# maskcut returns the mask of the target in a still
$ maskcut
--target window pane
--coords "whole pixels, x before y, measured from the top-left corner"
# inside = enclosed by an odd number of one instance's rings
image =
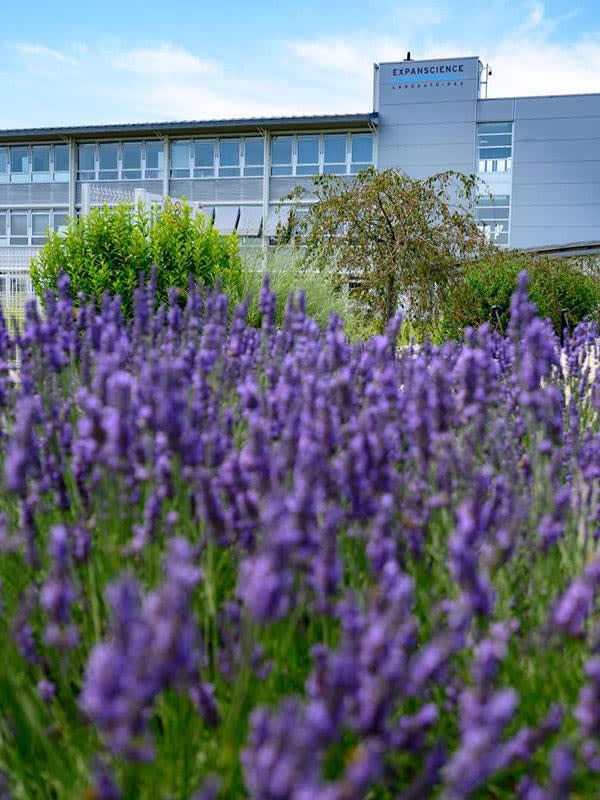
[[[493,123],[479,123],[477,127],[479,133],[512,133],[512,122],[495,122]]]
[[[220,159],[219,176],[239,176],[239,161],[240,143],[239,139],[227,139],[219,141],[219,155]]]
[[[42,244],[47,238],[47,230],[49,227],[49,213],[36,213],[32,214],[32,244]]]
[[[288,136],[279,136],[272,139],[272,148],[271,157],[273,165],[291,165],[292,159],[292,137]]]
[[[27,213],[12,213],[11,215],[11,236],[16,236],[27,237]]]
[[[99,175],[100,179],[107,179],[112,180],[117,179],[118,175],[117,169],[118,165],[118,145],[115,143],[103,143],[99,145]]]
[[[160,142],[146,142],[145,148],[146,158],[146,170],[150,169],[153,170],[163,170],[163,144]]]
[[[68,216],[67,213],[55,211],[53,217],[54,226],[54,230],[58,232],[62,230],[62,229],[66,229]]]
[[[122,158],[122,166],[123,170],[131,170],[141,172],[141,142],[127,142],[123,143]]]
[[[256,137],[258,138],[245,138],[245,166],[262,166],[264,163],[264,142],[262,138]]]
[[[487,146],[511,146],[512,142],[512,136],[509,134],[494,135],[486,134],[484,135],[479,135],[478,140],[478,144],[480,147]]]
[[[95,145],[92,144],[78,145],[78,171],[80,180],[95,180]]]
[[[32,149],[32,171],[37,172],[48,173],[50,169],[50,148],[47,146],[34,146]]]
[[[373,157],[373,138],[371,134],[352,134],[352,162],[365,164],[372,163]]]
[[[0,238],[2,238],[6,237],[6,213],[4,213],[0,212]]]
[[[220,166],[230,166],[228,167],[239,165],[239,139],[234,139],[230,140],[220,140]]]
[[[29,181],[29,151],[27,147],[13,147],[11,150],[11,180],[15,182]]]
[[[8,177],[8,148],[0,148],[0,183],[7,181]]]
[[[271,144],[271,160],[272,164],[271,173],[274,176],[292,175],[292,136],[279,136],[273,138]]]
[[[49,226],[49,213],[46,212],[42,213],[35,212],[32,216],[32,235],[41,235],[45,233]]]
[[[326,164],[345,164],[346,156],[346,135],[327,135],[325,137],[324,160]]]
[[[346,168],[345,164],[329,164],[325,163],[323,170],[325,174],[346,174]]]
[[[297,142],[298,151],[297,152],[297,160],[298,164],[303,164],[318,165],[319,157],[319,136],[299,136]]]
[[[214,140],[198,140],[194,142],[194,161],[195,165],[194,172],[194,177],[213,177],[215,173],[214,156],[215,145]]]
[[[190,173],[190,151],[189,142],[185,141],[186,142],[173,142],[171,145],[171,175],[174,177],[189,177]]]
[[[66,145],[54,145],[54,172],[69,172],[69,147]]]
[[[511,157],[512,153],[511,147],[486,147],[484,148],[480,148],[479,157],[482,159],[494,159],[507,158]]]

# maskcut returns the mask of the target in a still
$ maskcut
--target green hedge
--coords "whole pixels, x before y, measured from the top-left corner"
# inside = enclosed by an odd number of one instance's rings
[[[538,257],[508,251],[499,253],[494,259],[484,262],[474,262],[465,266],[462,277],[451,290],[446,299],[439,332],[443,338],[461,338],[467,326],[477,327],[486,321],[496,325],[493,307],[498,306],[501,326],[505,329],[509,318],[511,294],[515,290],[518,274],[525,269],[529,274],[530,282],[529,295],[537,305],[540,316],[550,318],[556,331],[560,333],[562,308],[567,311],[569,325],[573,326],[585,318],[600,320],[600,266],[592,260]]]
[[[224,288],[234,299],[240,296],[242,271],[238,240],[235,234],[224,236],[202,215],[194,216],[188,203],[167,201],[164,207],[147,212],[140,207],[133,213],[131,205],[127,203],[112,207],[105,206],[93,209],[87,214],[70,221],[65,235],[53,234],[32,262],[32,278],[35,291],[42,300],[47,290],[56,291],[58,276],[63,272],[69,276],[72,295],[75,302],[80,291],[86,297],[100,301],[105,291],[112,295],[121,295],[124,314],[130,316],[133,309],[133,294],[142,272],[149,274],[152,266],[156,266],[158,301],[165,302],[169,288],[178,288],[185,293],[191,273],[200,284],[212,286],[219,277]]]

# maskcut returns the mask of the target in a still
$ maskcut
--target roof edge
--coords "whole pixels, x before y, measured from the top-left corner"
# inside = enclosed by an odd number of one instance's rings
[[[19,140],[103,137],[109,137],[115,135],[126,136],[149,135],[160,136],[160,134],[203,132],[230,132],[234,131],[256,133],[262,130],[281,130],[324,126],[335,128],[356,124],[372,125],[377,124],[378,116],[377,112],[325,115],[309,115],[285,117],[265,117],[213,120],[201,120],[104,124],[80,126],[61,126],[41,128],[8,129],[0,130],[0,141],[6,142]]]

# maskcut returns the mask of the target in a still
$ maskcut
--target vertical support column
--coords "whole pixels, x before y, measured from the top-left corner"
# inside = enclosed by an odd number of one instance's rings
[[[91,208],[90,185],[89,183],[82,183],[81,188],[81,212],[84,214],[88,214]]]
[[[263,216],[262,237],[263,261],[263,266],[266,268],[269,243],[269,238],[266,232],[268,217],[269,217],[270,183],[271,160],[270,155],[271,151],[270,142],[271,137],[268,131],[263,131],[264,151],[264,165],[263,186],[262,209]]]
[[[69,149],[69,179],[68,202],[68,214],[72,219],[75,215],[76,209],[76,193],[77,171],[77,148],[75,140],[71,138],[68,143]]]
[[[162,191],[163,205],[166,201],[166,200],[169,195],[169,175],[170,171],[169,156],[169,139],[166,135],[163,140],[163,182]]]

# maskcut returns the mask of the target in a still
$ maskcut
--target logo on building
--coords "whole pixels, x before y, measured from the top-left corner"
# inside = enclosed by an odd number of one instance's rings
[[[424,88],[428,86],[463,86],[464,64],[460,63],[440,64],[420,66],[401,66],[392,68],[392,77],[397,79],[397,88]]]

